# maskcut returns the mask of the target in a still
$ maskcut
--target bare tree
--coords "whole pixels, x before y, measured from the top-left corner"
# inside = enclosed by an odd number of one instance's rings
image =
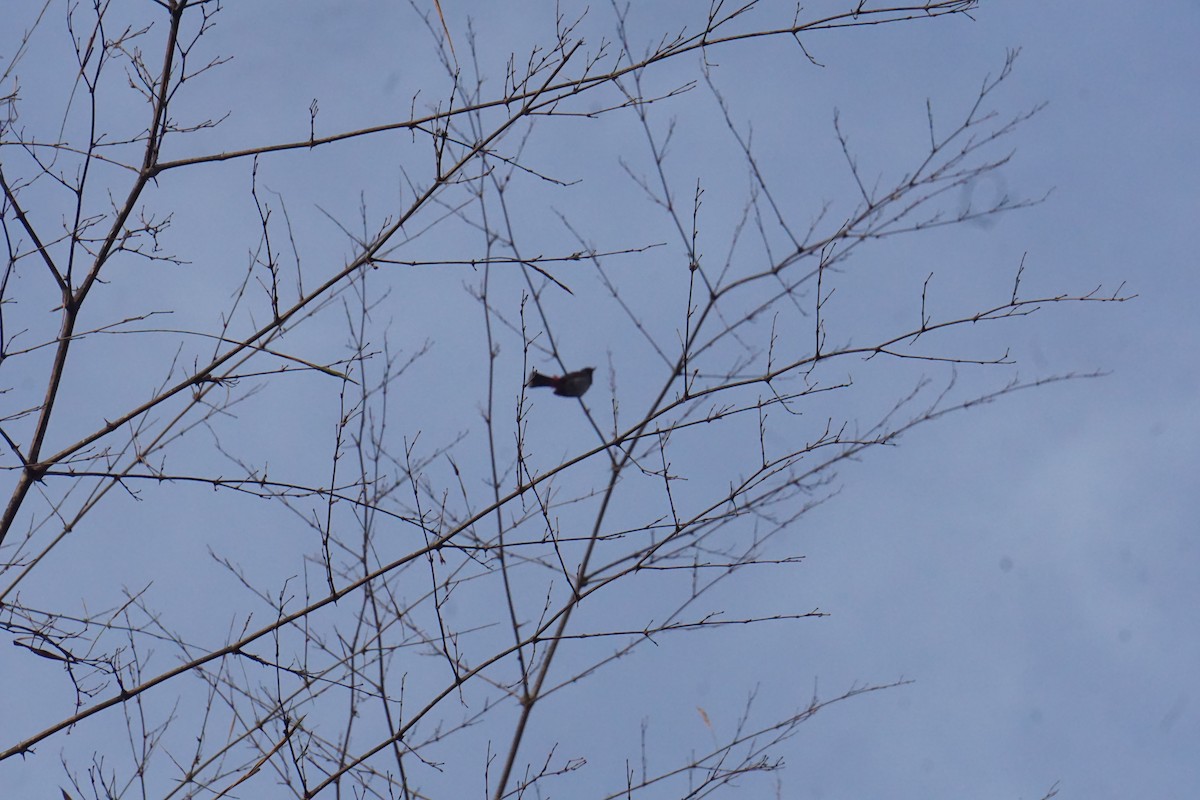
[[[946,309],[931,301],[937,262],[912,278],[900,326],[869,319],[855,297],[858,262],[885,252],[884,240],[1025,208],[1037,200],[1001,196],[982,208],[959,202],[963,189],[1007,163],[1006,137],[1034,113],[993,110],[1015,53],[950,124],[928,110],[928,142],[887,179],[860,165],[847,125],[836,119],[829,136],[844,156],[844,185],[812,190],[842,196],[805,219],[782,198],[789,170],[758,155],[748,121],[719,81],[726,64],[787,52],[775,69],[816,70],[811,37],[852,34],[862,26],[945,25],[976,7],[960,0],[891,7],[855,1],[822,16],[753,0],[712,5],[671,30],[646,33],[631,7],[558,9],[551,39],[526,49],[453,23],[456,3],[412,4],[422,35],[397,42],[408,100],[368,125],[339,106],[332,127],[314,100],[301,127],[246,107],[212,111],[223,87],[269,69],[282,87],[294,66],[261,54],[222,51],[241,14],[213,0],[61,4],[46,2],[39,15],[5,33],[0,170],[6,265],[0,290],[4,474],[11,487],[0,527],[0,622],[10,638],[8,687],[33,687],[4,726],[0,770],[54,772],[65,797],[433,797],[444,796],[701,797],[778,768],[782,743],[823,706],[882,687],[852,683],[827,696],[808,690],[712,727],[712,747],[679,753],[653,724],[628,741],[612,742],[612,720],[630,725],[619,698],[581,700],[602,675],[676,671],[695,632],[787,625],[818,615],[745,592],[760,572],[793,568],[801,553],[791,532],[805,513],[837,492],[837,467],[945,415],[1068,375],[1016,380],[1009,356],[954,333],[1023,317],[1053,303],[1123,300],[1119,291],[1029,296],[1015,264],[1003,292],[971,308]],[[565,374],[591,366],[594,384],[553,394],[524,387],[530,371]],[[697,130],[725,146],[709,163],[675,155],[678,140]],[[974,369],[1001,376],[985,391],[963,394],[955,378]],[[737,165],[738,183],[709,176],[714,163]],[[361,197],[352,220],[344,198]]]

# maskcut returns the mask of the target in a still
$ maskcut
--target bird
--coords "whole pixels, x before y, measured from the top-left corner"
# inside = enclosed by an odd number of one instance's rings
[[[545,387],[553,387],[555,395],[566,397],[580,397],[589,389],[593,381],[594,367],[588,367],[560,376],[545,375],[539,372],[534,368],[525,386],[532,388]]]

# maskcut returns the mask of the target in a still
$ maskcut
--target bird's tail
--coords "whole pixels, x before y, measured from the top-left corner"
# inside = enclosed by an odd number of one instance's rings
[[[558,385],[558,380],[556,377],[545,375],[534,369],[531,374],[527,382],[526,386],[531,388],[544,387],[553,387]]]

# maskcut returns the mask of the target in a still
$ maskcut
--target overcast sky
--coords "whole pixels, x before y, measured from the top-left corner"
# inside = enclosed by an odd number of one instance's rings
[[[830,715],[822,723],[838,734],[811,738],[812,797],[1035,797],[1041,787],[1060,780],[1061,796],[1085,798],[1184,797],[1200,787],[1200,714],[1192,677],[1200,658],[1197,583],[1200,524],[1200,316],[1193,301],[1200,289],[1195,246],[1198,219],[1195,90],[1200,59],[1189,44],[1200,31],[1200,3],[1179,1],[1136,10],[1126,4],[990,3],[951,37],[897,37],[891,59],[906,51],[926,67],[976,75],[1007,46],[1023,49],[1011,91],[1022,98],[1048,100],[1048,108],[1019,137],[1017,160],[1004,171],[1009,188],[1055,187],[1048,202],[1036,210],[1006,217],[988,232],[1000,249],[1023,252],[1058,280],[1114,286],[1124,280],[1139,299],[1120,307],[1069,313],[1026,331],[1027,369],[1101,368],[1111,376],[1025,395],[950,421],[865,464],[837,502],[817,513],[832,533],[808,551],[813,596],[836,615],[803,650],[864,680],[895,669],[916,684]],[[844,769],[858,757],[865,769]]]
[[[816,34],[803,40],[813,65],[783,43],[718,55],[712,77],[737,120],[754,120],[755,138],[797,215],[807,220],[825,200],[846,201],[847,174],[833,131],[834,109],[871,175],[899,169],[927,136],[926,101],[947,125],[960,118],[1012,48],[1022,52],[994,104],[1006,116],[1047,103],[1007,141],[1016,156],[976,193],[1048,198],[1035,207],[927,237],[888,241],[863,255],[864,281],[933,273],[931,301],[948,314],[1008,281],[1023,258],[1030,294],[1084,293],[1099,285],[1138,297],[1122,304],[1051,307],[1006,327],[982,345],[1011,346],[1021,378],[1100,370],[1108,375],[1024,392],[922,428],[840,471],[841,493],[798,522],[784,549],[806,557],[801,566],[767,572],[726,600],[762,609],[754,593],[795,611],[819,608],[831,616],[776,630],[682,638],[601,674],[542,720],[552,742],[589,707],[614,711],[613,736],[635,736],[645,709],[686,748],[711,738],[698,707],[718,726],[731,724],[750,690],[787,706],[863,684],[910,680],[914,683],[845,702],[817,715],[785,746],[781,798],[1039,798],[1054,785],[1071,798],[1191,797],[1200,789],[1200,701],[1193,683],[1200,664],[1200,271],[1195,252],[1200,224],[1197,87],[1200,83],[1200,1],[1168,0],[1150,5],[992,0],[967,19]],[[223,126],[188,140],[193,153],[305,136],[313,97],[333,129],[406,117],[421,76],[391,33],[416,33],[413,13],[399,4],[227,3],[212,33],[213,52],[237,54],[220,79],[194,89],[198,115],[238,109]],[[572,249],[554,214],[584,215],[597,247],[664,240],[648,210],[608,191],[623,151],[644,146],[630,117],[602,118],[585,152],[567,135],[533,141],[538,170],[582,183],[547,206],[525,206],[519,220],[545,248]],[[350,248],[325,215],[353,224],[360,199],[382,214],[405,188],[351,148],[263,160],[271,190],[299,197],[293,210],[325,238],[310,258],[341,259]],[[110,517],[171,534],[151,537],[124,530],[55,565],[55,587],[83,585],[108,558],[133,586],[155,560],[206,559],[207,495],[196,493],[162,508],[121,499]],[[258,222],[225,201],[249,184],[243,162],[163,182],[158,198],[193,209],[178,225],[190,258],[244,263],[247,240],[228,232]],[[396,346],[417,350],[426,330],[440,331],[428,370],[480,363],[477,341],[454,341],[454,315],[480,315],[463,286],[475,276],[421,273],[397,290],[422,298],[397,315]],[[460,48],[470,13],[492,55],[512,51],[551,4],[441,1]],[[562,325],[564,351],[600,368],[595,394],[606,392],[610,365],[627,393],[641,366],[581,303],[576,325]],[[29,797],[49,797],[62,780],[54,740],[35,758],[0,763],[0,781]],[[274,463],[305,458],[308,442],[294,434],[327,408],[284,393],[272,412],[283,421]],[[538,441],[549,460],[572,450],[572,411],[538,396],[531,437],[553,421],[557,434]],[[405,400],[414,416],[433,414],[449,430],[478,413],[476,399],[417,393]],[[692,123],[679,133],[678,162],[700,164],[716,187],[726,164],[706,162],[709,138],[728,134]],[[916,312],[912,294],[830,311],[871,325]],[[632,16],[645,33],[678,28],[682,4],[654,2]],[[72,386],[122,386],[126,373],[100,358],[81,365]],[[180,297],[226,296],[197,270],[164,277]],[[715,120],[713,97],[702,87],[660,113]],[[11,682],[0,712],[27,736],[42,719],[14,698]],[[472,257],[469,246],[436,232],[408,252]],[[275,541],[232,535],[244,558],[270,560],[286,533]],[[0,674],[35,675],[25,650],[0,649]],[[59,434],[64,440],[102,414],[83,397]],[[62,58],[46,43],[23,63],[26,97],[37,89],[38,58]],[[102,315],[118,318],[141,299],[115,292],[96,301]],[[612,753],[587,753],[598,769],[620,769],[631,748],[615,747]],[[696,77],[691,63],[666,66],[662,86]],[[27,101],[23,118],[32,126],[61,112]],[[1003,384],[1014,372],[962,379],[980,391]],[[211,621],[213,637],[223,636],[238,602],[221,596],[231,607]],[[851,400],[868,416],[909,384],[885,396]],[[769,783],[757,782],[741,796],[769,797]],[[242,428],[237,436],[270,438],[272,430]],[[14,42],[0,37],[0,56],[9,58]],[[518,365],[508,379],[514,393],[524,372]],[[725,199],[708,197],[717,220]],[[597,28],[612,12],[596,7]],[[654,265],[646,254],[624,263]]]

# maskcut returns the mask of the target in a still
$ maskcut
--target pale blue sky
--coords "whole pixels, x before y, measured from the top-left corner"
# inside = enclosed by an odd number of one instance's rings
[[[713,741],[697,707],[726,732],[755,686],[764,712],[801,705],[812,695],[907,678],[914,684],[842,703],[819,714],[784,746],[780,796],[792,798],[1039,798],[1056,782],[1063,798],[1191,797],[1200,786],[1200,701],[1193,684],[1200,657],[1200,324],[1197,262],[1200,2],[1175,0],[1144,7],[1110,1],[1080,4],[990,0],[969,19],[827,33],[804,39],[816,68],[784,42],[721,53],[712,75],[737,120],[754,120],[754,140],[792,214],[805,221],[826,201],[854,202],[831,125],[835,106],[869,173],[893,174],[926,138],[925,100],[950,125],[1014,47],[1022,54],[994,104],[1005,116],[1047,102],[1008,142],[1018,152],[996,184],[1017,196],[1051,195],[1043,205],[932,235],[891,240],[864,251],[842,294],[860,300],[830,309],[831,319],[884,327],[916,311],[905,277],[934,272],[930,300],[948,314],[1007,284],[1023,256],[1030,294],[1125,288],[1138,299],[1120,305],[1053,307],[968,342],[1012,348],[1022,378],[1103,369],[1110,376],[1024,392],[925,427],[841,470],[842,493],[798,522],[780,548],[806,556],[802,565],[771,571],[715,601],[735,616],[740,609],[823,610],[832,616],[795,625],[669,639],[597,675],[538,719],[537,741],[574,743],[574,735],[600,730],[613,749],[585,749],[597,786],[612,787],[647,718],[663,760]],[[236,54],[215,80],[196,82],[193,121],[235,110],[222,126],[195,136],[174,157],[306,136],[310,101],[319,99],[318,134],[406,117],[427,66],[413,12],[399,4],[227,3],[211,35],[212,52]],[[211,508],[208,494],[180,492],[167,503],[114,498],[98,534],[81,541],[28,596],[102,579],[101,593],[148,582],[160,565],[207,562],[209,536],[278,582],[296,573],[306,531],[259,523],[257,500]],[[578,249],[557,223],[557,212],[589,222],[587,234],[600,249],[665,240],[661,221],[622,184],[617,159],[645,147],[630,116],[581,123],[546,120],[530,142],[530,162],[546,174],[582,183],[554,195],[516,196],[518,226],[533,252]],[[288,198],[308,263],[339,263],[350,248],[322,212],[353,226],[361,199],[377,221],[410,194],[394,169],[427,142],[396,134],[387,142],[396,157],[381,170],[379,143],[264,158],[259,179]],[[228,287],[204,270],[244,262],[257,222],[245,201],[249,166],[233,162],[165,179],[153,197],[182,212],[173,235],[197,268],[138,274],[161,297],[184,298],[171,325],[183,327],[225,301]],[[466,268],[410,273],[396,283],[391,345],[411,352],[431,337],[435,348],[414,374],[427,382],[479,368],[478,306],[462,288],[478,276]],[[708,155],[729,142],[704,87],[652,111],[659,123],[679,116],[675,177],[685,186],[704,176],[714,260],[746,188],[743,166]],[[243,445],[261,439],[277,469],[326,457],[328,442],[316,435],[337,405],[298,382],[266,393],[272,425],[232,428]],[[590,399],[603,409],[611,360],[624,403],[651,363],[638,341],[580,302],[560,307],[562,350],[601,369]],[[543,37],[551,4],[441,1],[461,50],[469,14],[493,58]],[[63,421],[62,440],[145,392],[126,381],[137,361],[114,370],[102,347],[71,375],[68,387],[95,387]],[[529,434],[547,463],[591,440],[575,408],[538,396]],[[443,433],[477,424],[478,396],[413,390],[401,395],[406,417]],[[39,798],[62,784],[55,740],[34,758],[0,763],[0,782]],[[613,262],[613,269],[645,270],[643,310],[670,331],[674,318],[656,316],[675,267],[653,251]],[[872,392],[828,401],[841,413],[877,414],[921,373],[895,370]],[[188,585],[186,574],[171,589],[215,609],[201,629],[219,640],[245,599]],[[410,243],[404,258],[477,256],[478,236],[444,229]],[[678,28],[700,3],[638,4],[634,32]],[[44,676],[47,665],[5,646],[0,671],[25,685]],[[96,318],[117,318],[142,306],[143,296],[115,291],[97,296]],[[38,708],[0,698],[0,714],[26,734],[38,729]],[[326,329],[316,326],[294,339],[312,359],[340,352]],[[660,89],[696,77],[695,62],[679,62],[654,79]],[[966,390],[995,388],[1012,373],[963,372]],[[24,62],[25,96],[35,97],[38,57],[53,58],[46,48]],[[27,101],[22,119],[33,128],[61,112]],[[728,796],[772,797],[776,788],[761,779]],[[72,745],[111,734],[93,721],[72,734]],[[172,351],[166,344],[129,355],[148,364]],[[611,10],[596,6],[589,22],[610,30]],[[507,379],[514,394],[523,372],[512,360]],[[61,34],[61,22],[45,27],[44,48]],[[502,60],[484,67],[499,83]],[[200,453],[195,469],[219,469]],[[580,278],[580,295],[599,290]]]

